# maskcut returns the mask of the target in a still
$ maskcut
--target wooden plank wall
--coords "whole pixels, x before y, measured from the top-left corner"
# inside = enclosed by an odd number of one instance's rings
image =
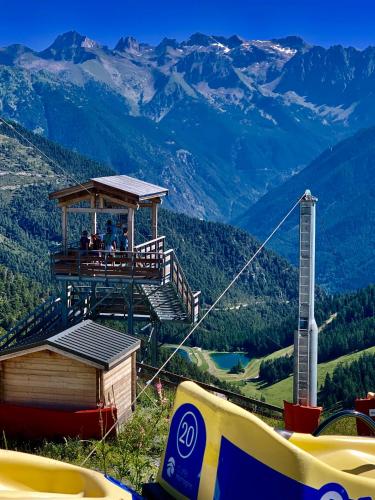
[[[117,417],[120,422],[127,418],[131,413],[131,406],[133,388],[132,387],[132,356],[130,356],[112,369],[103,374],[103,392],[105,404],[108,405],[112,404],[116,406],[117,410]]]
[[[1,361],[0,383],[1,387],[1,401],[6,403],[21,404],[32,406],[74,409],[86,409],[97,408],[97,373],[95,368],[78,361],[48,350],[44,350]]]

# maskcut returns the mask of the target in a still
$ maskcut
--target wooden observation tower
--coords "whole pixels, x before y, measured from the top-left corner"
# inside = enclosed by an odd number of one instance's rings
[[[58,302],[61,324],[64,328],[81,320],[102,318],[127,319],[128,333],[133,334],[135,321],[147,322],[152,340],[152,362],[156,362],[157,338],[161,323],[167,321],[186,323],[195,323],[198,318],[200,292],[194,292],[191,288],[173,250],[165,248],[165,237],[158,234],[158,208],[162,199],[169,191],[165,188],[123,175],[92,178],[87,182],[56,191],[50,195],[50,199],[57,200],[62,212],[62,249],[51,256],[51,269],[53,278],[59,282],[62,292]],[[69,232],[69,219],[71,214],[85,214],[89,216],[87,228],[92,234],[105,233],[105,225],[108,218],[113,222],[113,231],[118,233],[127,228],[128,246],[126,250],[83,250],[71,240]],[[135,245],[135,212],[147,208],[151,213],[151,240]]]

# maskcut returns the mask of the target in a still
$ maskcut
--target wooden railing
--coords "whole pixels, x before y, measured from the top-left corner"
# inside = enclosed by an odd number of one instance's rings
[[[165,251],[165,236],[154,239],[136,246],[133,252],[125,251],[83,250],[71,249],[65,254],[61,252],[51,255],[51,269],[54,276],[64,279],[71,277],[109,279],[136,279],[140,281],[156,280],[161,284],[172,283],[192,322],[197,322],[199,311],[199,298],[200,292],[193,292],[188,282],[174,251],[172,250]]]
[[[193,292],[189,284],[180,264],[174,251],[175,250],[169,250],[164,253],[164,278],[165,282],[172,282],[174,285],[191,319],[191,321],[195,323],[198,319],[199,309],[199,298],[200,292]]]
[[[0,337],[0,349],[4,349],[27,337],[44,335],[54,332],[58,332],[62,326],[66,327],[75,324],[84,319],[88,311],[87,306],[91,289],[88,289],[80,298],[80,299],[71,304],[69,300],[69,306],[66,312],[66,324],[63,325],[63,310],[61,297],[54,297],[50,298],[37,307],[22,319],[10,330]],[[70,296],[72,287],[68,287],[68,295]]]
[[[198,381],[192,380],[204,389],[223,396],[228,400],[246,409],[258,414],[263,415],[282,420],[284,412],[283,408],[252,398],[244,396],[240,394]],[[180,383],[184,381],[189,381],[190,379],[162,369],[159,376],[158,374],[157,381],[161,380],[166,386],[176,387]],[[147,381],[158,372],[158,368],[152,366],[137,362],[138,375]]]
[[[119,251],[114,252],[101,250],[99,251],[85,251],[73,249],[69,249],[66,255],[62,253],[53,254],[51,257],[51,265],[52,273],[56,276],[75,276],[83,278],[93,277],[100,278],[123,278],[152,279],[161,280],[163,276],[163,253],[159,252],[149,252],[143,251],[139,252]]]
[[[157,238],[143,243],[135,246],[134,249],[137,252],[149,253],[153,253],[158,252],[156,253],[164,252],[165,246],[165,236],[162,236]]]

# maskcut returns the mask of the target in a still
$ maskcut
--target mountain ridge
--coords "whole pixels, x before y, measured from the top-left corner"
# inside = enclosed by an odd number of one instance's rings
[[[268,40],[247,40],[236,35],[226,37],[196,33],[183,41],[164,39],[156,46],[142,43],[129,36],[122,36],[114,47],[110,48],[76,32],[69,32],[59,36],[48,48],[39,52],[18,45],[0,49],[0,105],[2,115],[65,146],[108,165],[120,173],[130,174],[153,181],[160,178],[170,180],[172,192],[182,195],[172,197],[171,208],[199,217],[227,221],[239,215],[268,191],[302,168],[328,146],[349,135],[365,124],[374,124],[375,100],[369,90],[374,77],[372,49],[360,51],[352,48],[328,49],[311,46],[297,36]],[[339,81],[334,90],[347,81],[347,72],[341,70],[345,57],[353,66],[353,80],[350,84],[358,93],[341,92],[342,101],[332,101],[330,94],[324,91],[321,82],[336,74]],[[326,69],[312,54],[323,51],[330,64]],[[318,99],[312,91],[317,80],[322,90]],[[357,94],[363,90],[364,99],[358,101]]]

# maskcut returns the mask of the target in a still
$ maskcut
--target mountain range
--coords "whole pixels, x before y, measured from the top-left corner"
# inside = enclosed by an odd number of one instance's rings
[[[0,111],[3,116],[14,120],[31,130],[110,166],[116,171],[168,185],[171,190],[170,206],[177,210],[203,218],[227,221],[237,218],[266,193],[303,168],[326,148],[364,127],[375,124],[374,111],[375,48],[360,50],[338,46],[327,48],[312,46],[296,36],[270,40],[246,40],[238,36],[225,37],[196,33],[183,42],[165,38],[156,46],[141,43],[131,37],[122,37],[112,49],[74,31],[59,35],[51,46],[39,52],[21,45],[13,45],[0,49]]]

